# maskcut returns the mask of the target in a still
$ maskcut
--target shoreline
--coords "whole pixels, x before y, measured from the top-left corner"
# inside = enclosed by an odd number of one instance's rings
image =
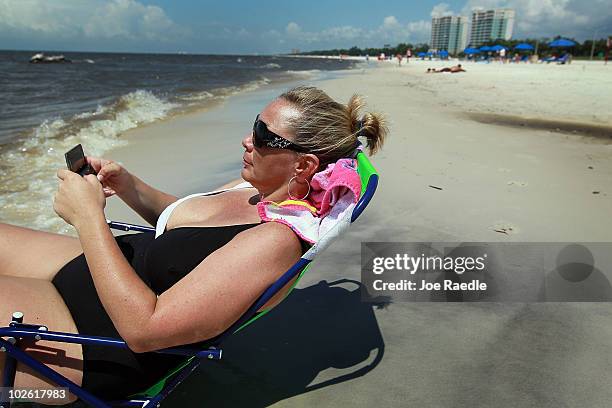
[[[7,223],[75,236],[74,230],[55,214],[51,205],[57,185],[56,178],[57,169],[65,167],[64,153],[77,144],[82,144],[86,155],[101,157],[107,157],[114,150],[129,142],[132,129],[146,136],[148,132],[155,133],[158,125],[166,128],[166,143],[180,143],[180,138],[168,123],[183,123],[184,119],[197,117],[205,112],[218,109],[235,95],[247,94],[260,88],[279,87],[297,80],[334,77],[335,73],[325,69],[338,64],[303,64],[292,61],[284,71],[277,64],[269,63],[261,66],[267,70],[279,68],[277,73],[258,72],[260,65],[255,66],[253,76],[241,85],[220,87],[199,92],[197,85],[191,89],[183,87],[183,93],[164,94],[162,89],[126,89],[124,94],[107,100],[94,108],[85,108],[74,113],[65,112],[65,116],[51,117],[29,127],[27,131],[13,132],[13,137],[0,142],[0,150],[4,160],[0,170],[0,205],[3,209],[0,220]],[[164,144],[160,142],[157,146],[159,151],[164,151]],[[217,126],[217,132],[223,135],[224,128]],[[155,150],[148,149],[149,155],[155,156]],[[138,157],[139,151],[134,149],[132,156]],[[298,71],[290,71],[290,67],[297,67]],[[322,67],[322,69],[306,69],[310,67]],[[36,122],[34,118],[23,123]],[[192,131],[182,126],[187,133]]]

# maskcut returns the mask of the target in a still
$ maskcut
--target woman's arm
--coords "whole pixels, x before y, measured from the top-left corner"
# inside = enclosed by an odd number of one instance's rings
[[[96,170],[98,180],[103,184],[105,195],[108,197],[116,194],[130,207],[148,222],[152,225],[155,225],[160,214],[168,205],[177,200],[177,197],[163,192],[152,187],[131,173],[118,163],[105,159],[91,157],[87,157],[88,163]]]
[[[131,188],[128,188],[117,194],[124,202],[144,219],[152,225],[156,225],[159,216],[167,206],[179,199],[176,196],[168,194],[154,188],[130,173],[128,173],[130,178],[129,184]]]
[[[99,298],[121,336],[133,351],[140,353],[180,345],[193,343],[217,336],[225,330],[245,312],[263,291],[294,264],[301,254],[299,240],[286,226],[276,223],[268,223],[242,232],[226,245],[210,255],[190,273],[157,298],[136,274],[118,248],[102,217],[95,222],[90,222],[78,227],[78,232]]]
[[[117,195],[148,222],[152,225],[156,225],[159,216],[167,206],[176,201],[177,197],[163,192],[152,187],[129,172],[131,179],[130,184],[132,187]],[[221,186],[216,190],[228,189],[245,181],[241,177]]]
[[[54,211],[68,223],[74,226],[78,234],[96,289],[105,308],[110,307],[107,311],[113,320],[118,331],[130,345],[132,329],[138,327],[139,320],[148,318],[154,309],[157,297],[135,272],[121,252],[107,224],[103,210],[106,202],[105,193],[99,180],[93,175],[82,176],[61,168],[57,174],[60,181],[59,187],[54,199]]]
[[[133,344],[135,340],[139,338],[138,332],[141,328],[140,322],[144,322],[148,320],[155,309],[157,298],[155,294],[140,278],[123,255],[106,223],[103,213],[91,217],[84,223],[74,225],[77,231],[81,244],[98,296],[120,335],[134,351],[137,351]]]
[[[235,237],[230,242],[207,257],[190,273],[158,297],[137,275],[120,250],[106,223],[103,210],[105,202],[102,186],[95,176],[90,175],[83,178],[75,173],[63,169],[58,171],[58,177],[62,180],[54,200],[54,209],[64,220],[74,226],[77,231],[99,299],[121,336],[133,351],[142,352],[201,341],[216,336],[227,328],[243,314],[262,292],[299,259],[301,252],[300,244],[295,234],[286,226],[276,223],[266,223],[242,232]]]

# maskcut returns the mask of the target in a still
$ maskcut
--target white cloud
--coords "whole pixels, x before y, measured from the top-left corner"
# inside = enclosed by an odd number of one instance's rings
[[[237,31],[237,36],[241,37],[246,38],[252,35],[251,34],[248,30],[247,30],[244,28],[242,28]]]
[[[422,19],[409,21],[406,15],[388,15],[372,26],[357,23],[314,30],[289,18],[286,26],[275,27],[263,32],[252,29],[245,23],[243,27],[216,21],[206,21],[206,17],[190,30],[175,23],[162,7],[144,4],[145,0],[0,0],[0,47],[10,48],[15,44],[37,47],[45,43],[76,48],[83,44],[102,49],[159,49],[161,44],[171,50],[181,43],[181,48],[206,49],[211,43],[224,52],[228,49],[246,51],[257,49],[276,53],[289,48],[320,49],[356,46],[363,47],[379,47],[386,43],[395,44],[402,42],[418,43],[430,41],[431,20],[425,15]],[[508,7],[516,10],[514,38],[562,35],[582,40],[589,39],[594,33],[601,37],[612,33],[612,0],[466,0],[454,10],[449,6],[450,0],[438,0],[431,10],[430,16],[445,16],[454,13],[470,16],[472,8],[479,6],[485,8]]]
[[[77,40],[81,38],[98,39],[109,39],[113,38],[137,41],[170,41],[185,35],[186,31],[175,24],[160,7],[145,5],[135,0],[114,0],[110,1],[94,0],[0,0],[0,36],[4,33],[18,34],[43,39],[50,37]]]
[[[279,38],[282,36],[280,32],[276,30],[272,29],[270,29],[262,34],[262,37],[265,38]]]
[[[285,28],[286,37],[281,36],[279,32],[271,29],[263,35],[267,38],[274,38],[279,43],[283,40],[291,39],[298,46],[345,47],[356,45],[361,47],[372,46],[380,46],[384,43],[414,42],[425,41],[429,36],[430,22],[424,20],[405,23],[401,23],[397,17],[391,15],[384,18],[381,25],[375,28],[367,29],[349,25],[325,28],[319,31],[307,31],[294,22],[289,22]]]
[[[590,38],[594,26],[603,26],[612,32],[612,0],[592,0],[591,5],[587,6],[579,0],[467,0],[460,11],[453,13],[449,3],[442,2],[435,5],[431,11],[430,16],[464,15],[470,17],[472,9],[478,7],[487,8],[513,8],[516,12],[514,37],[566,35],[578,37]],[[355,27],[350,25],[331,27],[316,31],[310,31],[294,22],[288,23],[283,34],[273,30],[266,34],[266,38],[274,39],[279,45],[281,40],[296,47],[305,48],[336,48],[356,45],[360,47],[380,46],[385,43],[394,44],[405,42],[417,43],[429,41],[431,30],[431,20],[420,20],[405,22],[399,16],[389,15],[383,19],[379,26],[372,28]]]
[[[388,16],[384,18],[383,23],[383,28],[385,29],[389,29],[394,30],[392,29],[396,29],[401,26],[400,25],[396,17],[394,16]]]
[[[311,44],[328,41],[356,39],[361,34],[362,30],[350,26],[334,27],[315,32],[304,31],[299,25],[291,21],[285,28],[285,32],[292,40]],[[266,36],[275,37],[280,41],[281,39],[280,33],[274,30],[270,30]]]
[[[468,0],[462,10],[462,14],[471,16],[471,10],[477,7],[490,8],[511,8],[516,11],[515,24],[515,37],[531,37],[560,35],[567,36],[574,36],[582,38],[589,38],[598,27],[607,28],[608,31],[612,30],[612,2],[608,0],[598,0],[586,2],[579,0]],[[600,32],[601,36],[608,33]]]
[[[124,37],[130,39],[144,38],[148,40],[165,40],[172,32],[175,26],[171,19],[168,18],[163,10],[157,6],[146,6],[134,0],[115,0],[98,8],[90,18],[84,27],[84,31],[87,36],[94,37],[110,38],[115,37]]]
[[[372,38],[379,38],[387,42],[415,42],[426,41],[430,34],[431,22],[423,20],[414,21],[403,24],[394,16],[388,16],[383,20],[383,24],[376,29],[371,31],[368,35]]]
[[[431,17],[439,17],[448,16],[453,14],[448,3],[440,3],[436,5],[435,5],[430,13]]]
[[[427,37],[429,37],[431,29],[431,21],[419,20],[421,21],[417,21],[408,23],[407,28],[410,33],[425,33]]]
[[[290,35],[294,35],[299,33],[301,32],[301,28],[298,24],[294,22],[290,22],[286,27],[286,33]]]
[[[31,32],[43,35],[76,35],[79,31],[76,21],[82,19],[87,13],[87,7],[75,0],[70,0],[63,2],[56,2],[41,0],[24,0],[20,1],[8,0],[0,0],[0,33],[10,31],[22,33],[25,32]],[[75,16],[73,20],[70,15]]]
[[[357,39],[362,36],[367,35],[362,29],[357,28],[350,26],[342,26],[338,27],[334,27],[323,30],[319,36],[319,40],[353,40]]]

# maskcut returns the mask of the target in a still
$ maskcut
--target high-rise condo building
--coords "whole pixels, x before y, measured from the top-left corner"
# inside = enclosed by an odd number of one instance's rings
[[[469,46],[473,47],[477,47],[487,42],[494,41],[498,39],[510,40],[512,36],[515,17],[515,11],[511,9],[501,9],[487,10],[477,9],[472,11],[472,17]]]
[[[437,51],[446,50],[451,54],[455,54],[463,50],[467,44],[468,29],[467,25],[468,23],[467,17],[461,16],[446,16],[442,17],[432,17],[432,27],[430,49]]]

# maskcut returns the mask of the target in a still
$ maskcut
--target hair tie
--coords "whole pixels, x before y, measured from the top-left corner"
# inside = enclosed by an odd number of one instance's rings
[[[357,137],[366,136],[364,130],[364,125],[365,125],[363,120],[359,120],[358,123],[358,128]]]
[[[356,158],[358,154],[358,153],[363,151],[363,144],[357,139],[353,150],[349,156],[348,157],[352,158]]]

